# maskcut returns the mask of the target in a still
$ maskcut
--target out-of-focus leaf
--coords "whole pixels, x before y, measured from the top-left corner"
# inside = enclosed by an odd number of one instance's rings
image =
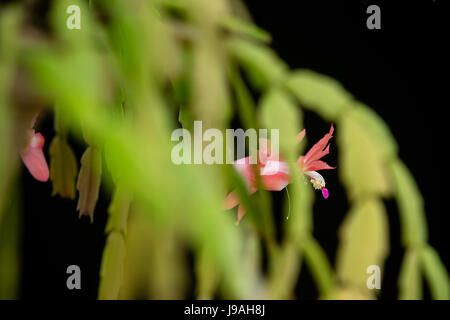
[[[255,110],[255,105],[251,95],[249,91],[239,73],[235,68],[230,73],[230,81],[234,89],[236,97],[237,103],[237,108],[239,116],[243,123],[246,128],[258,128],[259,126],[255,118],[256,111]]]
[[[12,118],[10,112],[9,100],[10,94],[8,93],[11,88],[11,79],[13,75],[15,67],[15,61],[18,56],[17,54],[20,25],[23,14],[20,6],[5,6],[0,13],[0,144],[2,149],[2,153],[0,157],[0,181],[3,181],[0,185],[0,227],[2,223],[2,217],[6,205],[7,195],[14,170],[11,170],[14,165],[15,150],[12,140],[14,136],[12,134]]]
[[[151,263],[151,267],[146,269],[150,275],[150,294],[149,298],[166,299],[182,299],[185,292],[187,279],[185,259],[183,255],[183,247],[180,246],[181,243],[175,234],[174,229],[170,227],[162,229],[154,226],[151,231],[152,232],[151,249],[152,256]]]
[[[405,246],[419,246],[426,243],[428,237],[427,232],[427,226],[424,209],[424,204],[422,196],[412,175],[403,162],[399,160],[394,160],[389,163],[389,167],[391,171],[395,194],[399,210],[402,229],[402,239]]]
[[[124,190],[117,186],[113,194],[112,201],[108,209],[109,213],[109,217],[105,231],[108,233],[112,231],[122,232],[123,234],[127,234],[127,222],[131,199],[130,195]]]
[[[237,188],[240,199],[247,211],[247,216],[257,224],[261,223],[266,229],[269,238],[271,239],[274,234],[271,215],[269,208],[271,207],[269,198],[266,192],[262,191],[256,196],[249,198],[247,187],[242,179],[236,179],[240,180]],[[250,93],[239,73],[236,68],[233,68],[229,74],[232,85],[235,91],[237,103],[238,113],[245,127],[248,128],[260,129],[260,125],[256,115],[257,115],[255,105]],[[253,213],[258,211],[261,212],[263,219],[256,215],[252,217]],[[257,177],[257,183],[260,183],[259,179]]]
[[[406,251],[400,273],[398,282],[399,288],[399,299],[404,300],[417,300],[422,299],[422,288],[421,267],[418,250],[411,249]]]
[[[245,243],[243,251],[243,265],[242,272],[246,272],[246,277],[249,281],[248,282],[249,287],[248,291],[252,295],[244,298],[253,299],[263,299],[267,298],[267,293],[264,287],[265,283],[264,283],[261,265],[262,251],[261,242],[257,233],[253,230],[249,230],[249,232],[246,232],[245,239]]]
[[[313,237],[309,237],[304,239],[300,245],[303,250],[305,260],[308,265],[309,270],[312,274],[319,289],[320,295],[323,298],[327,298],[333,291],[334,286],[333,271],[329,262],[326,254],[321,247]]]
[[[78,0],[61,0],[54,3],[51,9],[50,18],[54,32],[55,32],[60,40],[64,42],[65,47],[68,48],[75,46],[79,48],[86,48],[93,45],[93,33],[96,29],[95,21],[92,16],[93,11],[88,8],[86,1]],[[80,29],[69,29],[66,25],[69,14],[66,12],[70,5],[77,5],[80,9]]]
[[[118,298],[120,288],[121,288],[123,280],[123,275],[124,261],[126,254],[126,248],[122,234],[118,232],[111,232],[109,235],[104,249],[100,274],[101,279],[98,296],[99,300],[113,300]]]
[[[102,170],[102,159],[101,152],[94,147],[88,147],[83,155],[81,159],[81,166],[77,182],[77,189],[79,192],[79,198],[77,208],[81,215],[89,215],[92,222],[95,207],[98,197],[100,187]]]
[[[286,202],[291,201],[285,204],[286,216],[290,218],[285,220],[285,226],[287,229],[289,237],[295,241],[302,242],[304,238],[311,234],[313,231],[313,216],[314,192],[310,185],[304,183],[301,181],[295,182],[287,187],[286,192],[290,195],[286,198]],[[303,177],[299,178],[303,180]]]
[[[286,242],[286,244],[276,252],[276,254],[271,261],[272,263],[270,282],[269,294],[271,299],[290,299],[294,298],[292,295],[295,290],[296,280],[298,276],[300,268],[300,261],[301,259],[299,250],[295,243],[291,242]]]
[[[221,19],[222,26],[231,31],[240,34],[251,37],[264,42],[270,42],[271,38],[270,34],[266,31],[253,24],[246,22],[235,17],[230,15],[227,15]]]
[[[382,155],[384,151],[380,148],[376,138],[369,134],[365,124],[360,122],[352,110],[343,116],[339,125],[339,132],[337,136],[340,149],[340,156],[339,163],[341,178],[347,188],[351,199],[357,196],[377,194],[382,195],[388,195],[391,190],[391,183],[388,178],[389,176]]]
[[[332,78],[315,72],[313,70],[297,70],[290,74],[286,82],[286,85],[300,101],[305,108],[318,112],[323,118],[329,121],[336,121],[339,115],[341,114],[351,106],[353,98],[342,86],[341,84]]]
[[[253,22],[251,15],[248,9],[244,3],[240,0],[230,0],[230,10],[235,16],[241,20],[246,21],[249,23]]]
[[[204,128],[224,128],[230,119],[231,115],[231,111],[226,72],[226,57],[223,44],[217,33],[213,31],[218,25],[218,18],[226,14],[228,2],[224,1],[209,1],[201,0],[188,6],[188,14],[193,24],[198,30],[201,36],[196,38],[192,48],[192,70],[187,70],[191,76],[191,85],[192,95],[191,108],[196,120],[202,120]]]
[[[204,251],[201,251],[196,259],[195,271],[197,280],[197,286],[196,299],[203,300],[210,299],[214,299],[214,293],[218,285],[219,276],[213,264],[211,264],[211,258],[206,255],[208,254]]]
[[[106,141],[103,148],[106,166],[111,174],[113,182],[117,185],[121,184],[121,181],[126,180],[127,168],[121,165],[125,159],[124,159],[119,156],[124,155],[125,158],[129,155],[123,152],[126,152],[126,148],[121,148],[116,145],[118,144],[111,141]],[[129,158],[125,160],[131,161],[131,159]]]
[[[58,135],[53,138],[49,149],[50,155],[50,179],[52,180],[53,188],[53,195],[57,194],[64,198],[74,199],[75,195],[75,180],[77,173],[77,164],[75,156],[72,150],[65,140]]]
[[[384,262],[389,250],[389,246],[388,223],[385,210],[382,202],[373,198],[369,198],[355,204],[346,217],[339,231],[340,245],[337,252],[337,275],[344,285],[349,285],[362,290],[368,290],[366,284],[369,276],[366,272],[368,266],[375,265],[383,269]]]
[[[6,149],[10,149],[8,142],[8,136],[9,130],[8,125],[7,127],[8,122],[6,117],[8,114],[5,109],[5,105],[3,100],[1,86],[0,88],[0,141],[1,145],[6,146]],[[0,157],[0,177],[1,181],[7,181],[8,169],[8,162],[6,161],[6,157]],[[6,185],[2,183],[0,186],[0,224],[1,226],[4,206],[4,202],[6,191],[7,190]]]
[[[190,5],[186,6],[189,15],[193,22],[193,24],[204,30],[202,31],[210,32],[211,29],[216,28],[219,24],[220,18],[228,14],[229,9],[229,5],[228,1],[220,0],[215,1],[203,0],[198,0],[194,2],[190,2]]]
[[[159,5],[160,5],[165,8],[173,10],[177,10],[184,11],[188,8],[186,8],[187,4],[186,1],[182,0],[156,0],[158,1],[154,1]]]
[[[286,64],[270,49],[252,42],[237,38],[232,38],[226,42],[227,47],[231,55],[243,66],[254,86],[261,89],[280,82],[284,79],[288,68]]]
[[[280,150],[288,160],[294,160],[299,145],[296,138],[299,132],[301,131],[300,126],[302,119],[302,115],[300,109],[296,107],[291,98],[281,90],[277,89],[274,89],[270,91],[262,98],[259,117],[264,126],[270,129],[279,129],[279,134]]]
[[[431,247],[427,246],[420,251],[420,257],[424,274],[430,289],[432,298],[438,300],[450,300],[450,278],[448,273],[437,252]]]
[[[81,125],[82,131],[82,135],[84,140],[88,145],[97,149],[100,149],[101,147],[101,143],[97,134],[92,130],[86,127],[82,121]]]
[[[356,107],[352,111],[352,116],[366,129],[367,133],[371,136],[371,140],[377,144],[379,149],[382,153],[383,157],[387,159],[396,156],[398,150],[398,146],[389,128],[385,122],[374,110],[369,107],[358,101],[356,101],[352,104]]]
[[[346,287],[348,288],[338,288],[332,292],[329,297],[325,298],[327,299],[334,300],[370,300],[374,299],[373,294],[369,293],[364,293],[354,288]]]
[[[180,51],[177,44],[174,40],[169,31],[165,18],[165,13],[156,9],[153,4],[147,1],[142,1],[135,3],[125,2],[117,0],[111,0],[107,1],[102,1],[101,5],[105,11],[109,13],[111,17],[108,30],[111,42],[123,73],[128,98],[134,99],[145,90],[150,81],[160,82],[165,77],[173,78],[180,71]],[[145,30],[145,37],[142,37],[142,30]]]
[[[8,111],[8,107],[5,92],[6,86],[3,86],[2,79],[3,75],[7,76],[3,71],[1,63],[0,66],[0,144],[3,150],[0,159],[0,181],[3,181],[0,185],[0,227],[2,223],[2,216],[5,208],[5,204],[7,197],[8,188],[10,184],[12,170],[11,169],[11,163],[13,159],[13,155],[15,148],[13,148],[11,138],[11,134],[10,115]]]
[[[136,299],[140,298],[147,293],[147,284],[149,280],[149,270],[151,265],[152,255],[151,251],[152,245],[152,234],[148,218],[143,215],[140,211],[133,207],[130,212],[127,225],[126,246],[126,258],[124,264],[124,277],[123,284],[120,289],[119,299]]]
[[[183,77],[181,79],[181,77],[173,81],[173,97],[176,103],[182,105],[184,105],[188,103],[190,99],[190,87],[189,89],[190,82],[189,82]]]
[[[184,129],[190,130],[190,132],[192,132],[194,123],[194,119],[191,112],[187,108],[186,106],[180,106],[178,120],[181,124]]]
[[[20,38],[19,34],[23,15],[21,6],[14,6],[10,5],[2,8],[2,12],[0,12],[0,60],[4,61],[5,63],[12,64],[15,59],[17,59],[17,53],[19,42],[16,40]],[[9,78],[0,78],[0,81],[3,81]]]
[[[300,126],[302,119],[302,115],[300,109],[295,106],[290,98],[283,90],[273,89],[266,94],[262,99],[259,111],[258,118],[260,119],[261,127],[278,130],[278,132],[270,130],[268,132],[271,141],[270,144],[279,142],[279,153],[283,155],[283,159],[289,163],[294,163],[296,159],[297,153],[299,146],[296,139],[297,135],[300,131]],[[267,232],[275,233],[271,231],[273,222],[272,216],[267,210],[263,215]],[[273,134],[279,134],[279,140],[277,141],[277,137]],[[272,148],[272,153],[275,152]]]
[[[21,224],[21,214],[19,196],[16,194],[12,194],[12,199],[5,208],[3,220],[0,218],[0,300],[10,300],[18,298],[19,290],[21,250],[20,246]],[[0,211],[4,208],[0,207]]]
[[[57,105],[55,105],[54,110],[54,128],[56,135],[60,137],[64,140],[68,139],[67,138],[67,135],[68,129],[70,122],[69,120],[65,118],[65,114],[59,109]]]
[[[203,125],[207,128],[223,128],[231,116],[231,112],[224,62],[222,55],[221,48],[217,39],[213,38],[212,39],[203,41],[197,45],[193,52],[193,61],[192,84],[193,82],[192,91],[193,103],[191,108],[195,114],[196,118],[203,121]]]
[[[129,226],[126,239],[127,253],[125,264],[124,281],[120,291],[120,299],[140,299],[144,298],[153,299],[180,299],[185,297],[186,284],[190,281],[186,272],[187,268],[185,264],[184,248],[184,244],[178,236],[179,232],[174,224],[160,224],[156,221],[148,218],[148,214],[144,215],[143,209],[132,206],[129,221]]]
[[[92,52],[84,51],[74,51],[65,55],[59,55],[44,48],[35,48],[31,54],[25,57],[27,63],[29,63],[35,80],[39,85],[39,89],[42,89],[42,94],[45,94],[58,102],[58,107],[63,111],[68,107],[80,109],[80,113],[84,108],[92,110],[90,112],[100,112],[99,108],[102,82],[100,69],[101,61],[100,57]],[[83,125],[87,126],[91,113],[87,113],[82,116],[80,115],[76,118],[71,118],[72,122],[82,118],[84,122]],[[65,70],[71,74],[70,80],[61,81],[61,77]],[[104,126],[99,126],[98,129],[104,129]]]

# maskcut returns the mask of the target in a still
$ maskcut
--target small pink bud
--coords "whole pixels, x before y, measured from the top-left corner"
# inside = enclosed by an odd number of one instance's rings
[[[43,149],[45,142],[45,138],[41,135],[43,134],[38,133],[34,133],[31,139],[30,146],[34,148]]]
[[[48,180],[49,176],[49,170],[43,151],[42,151],[45,141],[44,137],[39,133],[34,133],[34,130],[28,146],[20,152],[21,157],[23,162],[31,174],[36,180],[44,182]]]
[[[327,199],[329,196],[329,192],[326,188],[322,188],[322,194],[325,199]]]

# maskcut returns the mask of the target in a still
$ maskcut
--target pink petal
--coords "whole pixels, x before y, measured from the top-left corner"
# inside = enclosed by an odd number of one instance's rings
[[[245,158],[239,159],[235,161],[233,165],[236,169],[243,177],[249,187],[255,185],[256,181],[253,171],[252,166],[250,163],[250,159],[251,158],[247,157]]]
[[[290,176],[283,173],[276,173],[278,174],[262,176],[262,183],[265,190],[274,191],[280,191],[286,187],[290,182]]]
[[[240,220],[243,218],[246,212],[245,207],[244,209],[243,205],[239,205],[238,210],[238,214],[237,221],[235,223],[236,226],[239,225]]]
[[[334,130],[333,124],[332,123],[329,133],[327,134],[322,138],[314,145],[313,146],[304,157],[304,162],[307,163],[310,161],[318,160],[319,159],[329,152],[329,148],[328,147],[325,151],[324,149],[327,145],[329,141],[332,137]]]
[[[286,187],[290,182],[290,176],[289,167],[286,162],[282,161],[269,160],[263,168],[262,166],[260,173],[262,181],[263,186],[265,190],[274,191],[280,191]]]
[[[228,195],[225,200],[225,210],[228,210],[234,207],[240,203],[240,201],[238,197],[237,193],[235,190],[228,194]]]
[[[315,171],[329,169],[335,169],[335,167],[330,166],[325,162],[320,160],[316,160],[304,165],[303,170],[306,171]]]
[[[285,161],[281,160],[277,160],[269,159],[264,166],[261,166],[260,171],[260,175],[262,176],[267,175],[271,175],[276,174],[282,172],[288,175],[290,174],[289,167],[287,163]]]
[[[260,137],[259,142],[258,161],[259,163],[264,164],[266,163],[267,159],[271,156],[271,152],[270,141],[266,139]]]
[[[36,132],[32,129],[34,126],[38,116],[39,112],[33,116],[30,124],[30,128],[27,132],[28,139],[28,145],[20,153],[22,160],[27,168],[31,174],[36,180],[44,182],[48,180],[49,176],[49,170],[44,154],[42,150],[45,143],[45,139],[42,134]]]
[[[305,136],[306,132],[304,128],[297,136],[298,143],[299,142],[301,142]]]
[[[313,157],[309,158],[308,162],[311,162],[319,159],[323,157],[328,154],[329,154],[330,145],[328,145],[325,149],[316,153]]]
[[[35,148],[30,146],[24,150],[20,153],[22,160],[27,168],[31,174],[36,180],[44,182],[48,180],[49,176],[49,169],[43,152],[41,148]]]

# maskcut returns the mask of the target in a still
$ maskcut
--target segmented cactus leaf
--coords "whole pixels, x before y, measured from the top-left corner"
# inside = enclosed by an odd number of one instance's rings
[[[295,105],[291,98],[284,92],[281,90],[275,89],[268,92],[262,99],[260,107],[259,116],[261,124],[266,128],[273,129],[279,129],[279,140],[281,153],[290,160],[295,160],[296,152],[299,146],[297,139],[298,133],[302,130],[300,127],[302,116],[301,111]],[[268,135],[271,131],[269,129]]]
[[[398,283],[399,281],[399,299],[404,300],[415,300],[422,299],[423,296],[422,291],[422,281],[421,268],[420,257],[418,251],[413,249],[411,249],[406,251],[401,268]]]
[[[376,195],[389,195],[391,190],[391,183],[385,162],[382,156],[382,150],[380,149],[375,137],[371,136],[362,122],[361,123],[352,111],[345,114],[339,124],[338,131],[336,135],[340,150],[339,155],[339,171],[341,178],[349,193],[350,198],[355,198],[359,196]]]
[[[329,121],[336,121],[339,116],[348,108],[352,106],[353,100],[352,96],[347,92],[339,82],[332,78],[307,69],[303,69],[293,71],[286,80],[286,86],[299,100],[304,108],[317,112],[325,119]]]
[[[426,219],[424,209],[424,202],[422,196],[414,179],[408,168],[406,166],[401,160],[394,160],[389,165],[394,185],[394,190],[399,211],[402,230],[402,240],[405,246],[420,246],[426,243],[428,236],[426,225]]]
[[[432,247],[428,246],[420,251],[420,257],[422,262],[422,266],[426,280],[430,289],[432,298],[438,300],[450,300],[450,278],[448,273],[437,252]]]
[[[275,83],[281,82],[287,73],[287,65],[280,59],[277,56],[272,50],[264,46],[237,38],[229,39],[226,44],[231,55],[238,60],[245,70],[254,86],[261,89],[266,88]]]
[[[77,161],[73,152],[66,140],[57,135],[53,139],[49,148],[50,158],[50,177],[53,187],[53,195],[58,195],[64,198],[75,199],[75,181],[78,170]]]
[[[88,147],[83,155],[81,159],[81,166],[77,182],[77,189],[79,192],[79,198],[77,208],[81,215],[89,215],[92,222],[95,207],[97,202],[101,183],[102,165],[102,156],[100,151],[94,147]]]
[[[103,254],[102,263],[100,273],[101,278],[98,298],[102,300],[113,300],[118,298],[120,289],[123,282],[124,261],[126,254],[126,248],[122,233],[116,232],[111,232],[108,237]]]
[[[372,265],[378,266],[382,271],[385,259],[389,251],[389,232],[387,216],[382,202],[374,198],[369,198],[355,204],[349,212],[339,230],[339,239],[340,241],[336,259],[336,267],[338,279],[345,285],[354,287],[363,291],[367,290],[367,281],[369,276],[367,273],[367,268]]]

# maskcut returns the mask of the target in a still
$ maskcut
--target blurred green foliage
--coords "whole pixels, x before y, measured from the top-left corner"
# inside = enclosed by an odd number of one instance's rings
[[[0,203],[0,298],[14,298],[17,290],[19,216],[10,211],[6,195],[15,192],[11,182],[19,159],[12,131],[17,122],[15,114],[22,112],[10,99],[11,81],[19,68],[25,71],[34,90],[40,93],[56,115],[55,130],[57,134],[50,147],[51,177],[55,194],[74,199],[77,162],[66,140],[68,132],[85,141],[88,148],[82,160],[77,187],[82,205],[90,213],[96,202],[101,176],[98,169],[104,160],[113,181],[109,188],[113,193],[106,230],[108,237],[104,251],[98,297],[102,299],[133,298],[184,298],[189,285],[195,286],[197,298],[295,298],[294,289],[303,264],[307,264],[317,284],[321,298],[338,299],[374,298],[372,291],[366,288],[366,266],[375,264],[382,267],[389,252],[387,218],[382,198],[394,196],[398,204],[406,253],[399,280],[399,299],[422,299],[421,276],[428,281],[434,299],[450,299],[449,277],[436,252],[427,245],[426,223],[422,197],[410,172],[397,155],[398,146],[385,123],[373,110],[357,101],[336,80],[309,70],[290,70],[268,45],[270,35],[253,24],[239,1],[182,0],[90,1],[52,1],[48,33],[26,24],[23,5],[5,7],[0,18],[0,142],[4,150],[0,161]],[[176,166],[170,161],[171,148],[170,133],[180,125],[190,129],[193,119],[203,120],[205,127],[226,128],[235,111],[246,128],[280,128],[280,150],[292,166],[293,182],[289,187],[290,219],[283,222],[284,236],[280,243],[274,239],[274,218],[270,198],[264,190],[250,198],[242,180],[229,166]],[[296,143],[295,136],[301,129],[303,107],[337,125],[337,140],[340,150],[338,170],[350,200],[351,208],[339,232],[340,240],[335,271],[313,234],[313,191],[293,165],[305,146]],[[236,186],[247,210],[247,222],[235,227],[233,214],[222,211],[226,191]],[[81,29],[66,29],[66,8],[75,3],[81,8]],[[185,250],[194,252],[195,283],[189,283]],[[268,273],[262,269],[262,243],[268,250]],[[260,101],[253,100],[251,89],[261,93]]]

